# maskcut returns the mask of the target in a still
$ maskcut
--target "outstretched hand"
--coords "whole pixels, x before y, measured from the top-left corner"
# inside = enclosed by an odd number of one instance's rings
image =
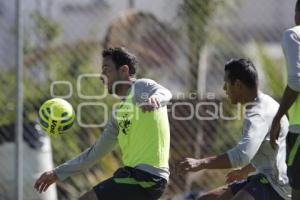
[[[198,171],[202,169],[202,166],[201,166],[204,161],[203,159],[186,158],[185,159],[179,162],[178,163],[176,166],[176,173],[179,174],[184,174],[188,172],[194,172]]]
[[[58,179],[57,175],[55,174],[54,170],[50,170],[52,171],[48,171],[42,174],[36,181],[34,187],[39,193],[44,192],[48,189],[48,187],[57,181]]]

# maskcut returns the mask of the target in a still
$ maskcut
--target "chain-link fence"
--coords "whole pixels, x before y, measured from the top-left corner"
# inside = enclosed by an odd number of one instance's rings
[[[24,3],[23,15],[24,25],[24,83],[24,144],[23,149],[24,171],[24,199],[75,199],[94,185],[110,176],[121,164],[118,150],[108,155],[86,172],[75,176],[50,188],[48,192],[42,195],[37,194],[33,188],[34,181],[43,171],[51,169],[73,157],[94,143],[101,133],[107,116],[117,99],[104,95],[105,91],[97,76],[101,71],[101,52],[104,47],[124,45],[138,56],[139,62],[138,77],[152,78],[173,91],[173,100],[169,107],[169,116],[171,128],[171,166],[178,160],[184,157],[199,157],[221,153],[232,147],[239,138],[241,127],[241,114],[242,107],[230,106],[224,97],[223,87],[224,63],[232,57],[247,57],[253,60],[259,71],[260,87],[263,91],[277,98],[282,94],[284,83],[285,75],[285,65],[280,45],[281,33],[287,28],[293,26],[293,15],[295,0],[281,1],[272,0],[254,1],[239,0],[229,1],[207,0],[168,0],[164,1],[154,0],[150,1],[144,0],[88,0],[84,1],[74,0],[29,0]],[[1,74],[0,115],[0,199],[15,199],[15,146],[14,140],[16,121],[16,45],[15,2],[0,0],[0,64]],[[37,112],[41,104],[52,97],[63,97],[72,104],[77,114],[77,120],[70,133],[57,137],[50,138],[44,134],[36,124]],[[182,199],[184,195],[194,191],[206,191],[214,187],[224,184],[226,170],[208,170],[182,176],[172,174],[168,188],[162,199]],[[105,110],[103,105],[110,109]]]

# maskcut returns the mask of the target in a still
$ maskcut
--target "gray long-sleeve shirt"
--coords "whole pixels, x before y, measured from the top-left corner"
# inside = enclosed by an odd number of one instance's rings
[[[291,189],[288,182],[287,171],[287,167],[285,162],[286,154],[286,138],[288,131],[288,121],[285,115],[281,120],[281,129],[278,140],[279,148],[275,151],[270,144],[270,137],[269,133],[272,121],[278,109],[279,105],[276,101],[269,96],[260,92],[253,105],[253,106],[246,110],[245,117],[243,124],[243,130],[241,138],[238,144],[233,148],[227,152],[232,167],[237,167],[244,166],[250,163],[256,168],[256,172],[264,174],[267,178],[275,190],[285,199],[290,199]]]
[[[94,164],[105,155],[110,152],[114,149],[118,142],[118,125],[116,119],[112,116],[109,121],[105,127],[103,132],[100,138],[96,142],[96,143],[76,157],[62,164],[54,169],[56,174],[61,181],[77,173],[81,172],[89,167]],[[132,86],[132,88],[134,91],[133,101],[138,104],[144,103],[146,99],[152,96],[156,96],[160,100],[161,106],[165,106],[171,100],[172,96],[169,90],[158,84],[154,81],[149,79],[137,79]],[[148,165],[142,163],[135,167],[140,169],[161,177],[168,179],[169,173],[169,169],[165,168],[158,168]]]

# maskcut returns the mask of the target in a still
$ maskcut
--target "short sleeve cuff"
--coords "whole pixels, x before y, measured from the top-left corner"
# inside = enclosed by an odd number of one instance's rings
[[[59,166],[55,168],[54,171],[59,180],[62,181],[66,179],[68,177],[62,173],[60,173],[60,169],[61,171],[60,166]]]
[[[300,81],[288,81],[288,87],[295,91],[300,92]]]

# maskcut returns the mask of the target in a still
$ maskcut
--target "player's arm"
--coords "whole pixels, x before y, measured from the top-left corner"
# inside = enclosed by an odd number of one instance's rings
[[[247,165],[242,168],[235,169],[229,172],[226,176],[226,183],[228,183],[228,184],[235,181],[240,181],[247,178],[249,174],[256,171],[255,167],[251,164],[249,164]]]
[[[288,86],[285,89],[280,105],[280,106],[274,118],[278,119],[280,122],[280,120],[287,112],[292,105],[295,101],[296,100],[299,93],[299,92],[292,89]]]
[[[59,180],[63,180],[70,176],[82,171],[88,168],[94,164],[101,159],[105,155],[113,150],[117,143],[117,125],[115,119],[112,117],[110,121],[108,123],[102,135],[96,142],[96,143],[82,153],[78,156],[71,160],[55,168],[55,172],[59,178]]]
[[[285,90],[281,101],[280,106],[273,120],[272,125],[270,131],[270,142],[273,148],[275,149],[276,147],[276,141],[278,138],[280,131],[280,121],[283,116],[287,113],[289,109],[295,101],[297,99],[299,92],[292,89],[288,86],[287,86]]]
[[[283,34],[282,43],[283,50],[285,54],[286,59],[288,66],[288,84],[285,89],[284,93],[281,100],[280,106],[273,120],[272,125],[270,131],[270,142],[273,148],[276,149],[276,141],[278,138],[280,130],[280,121],[283,116],[287,113],[289,109],[296,100],[300,91],[300,62],[299,58],[300,52],[300,39],[297,34],[290,30],[288,30]]]
[[[244,120],[244,124],[242,137],[238,144],[233,148],[226,153],[218,156],[214,156],[206,158],[199,159],[187,158],[182,161],[178,163],[177,169],[180,173],[184,173],[190,171],[198,171],[204,169],[219,169],[234,168],[242,166],[248,165],[252,159],[255,155],[268,132],[268,125],[259,115],[255,114],[252,116]]]
[[[43,173],[36,182],[34,187],[40,192],[46,191],[50,185],[58,180],[63,180],[86,169],[97,162],[101,158],[108,153],[113,150],[117,143],[118,126],[117,125],[114,117],[113,116],[106,126],[102,135],[96,142],[96,143],[79,155],[73,159],[66,162],[57,167],[53,170]]]
[[[259,114],[255,113],[250,113],[248,117],[244,119],[243,126],[243,131],[242,136],[238,144],[227,152],[232,168],[240,167],[243,166],[248,165],[255,155],[268,134],[269,130],[269,125]]]
[[[229,159],[227,155],[228,154],[224,154],[217,156],[213,156],[205,158],[199,159],[190,158],[186,158],[179,162],[176,167],[176,172],[180,174],[182,174],[190,171],[194,172],[199,171],[203,169],[224,169],[231,168],[230,160]]]
[[[135,103],[139,104],[142,110],[145,111],[151,111],[155,109],[159,108],[168,104],[172,97],[172,95],[170,91],[161,85],[150,79],[139,79],[134,85],[134,98]]]

